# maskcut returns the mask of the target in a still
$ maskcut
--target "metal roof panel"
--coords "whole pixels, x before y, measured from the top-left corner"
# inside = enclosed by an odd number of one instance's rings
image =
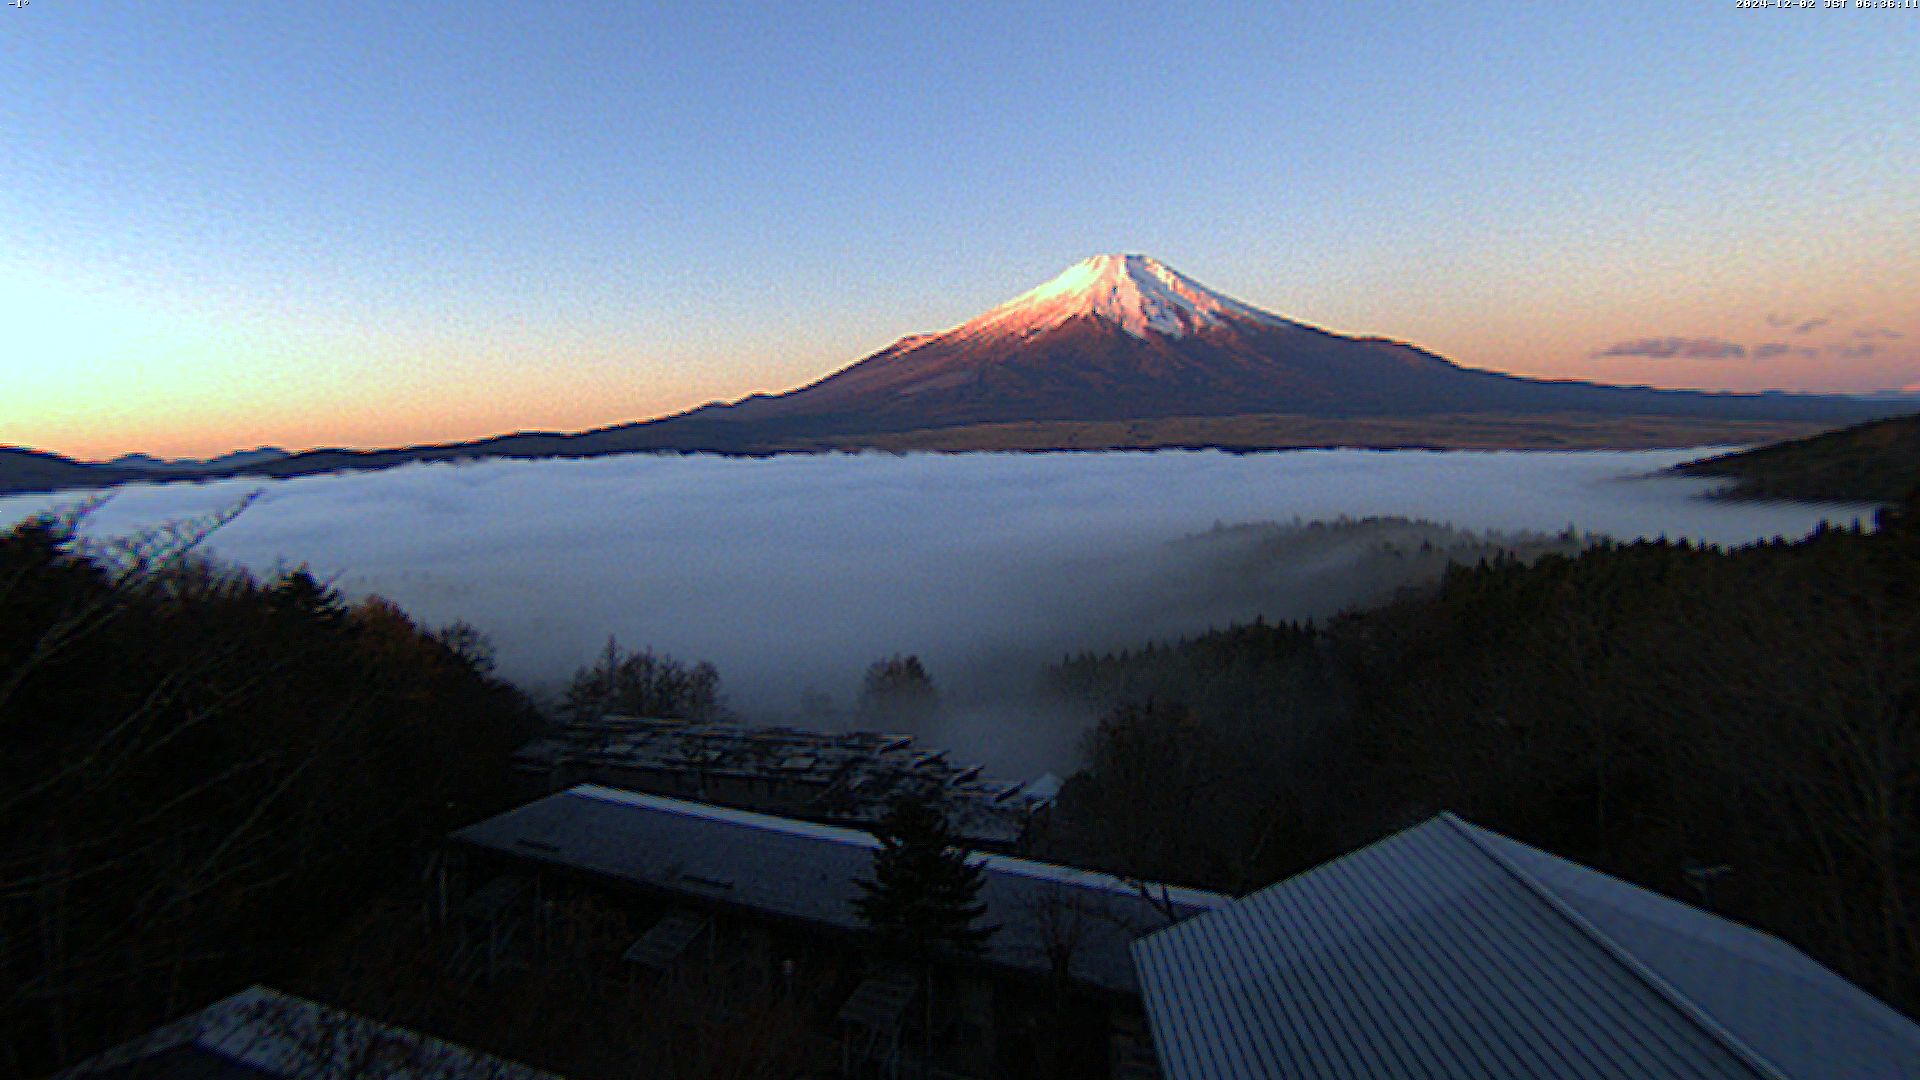
[[[1769,1075],[1767,1068],[1707,1024],[1542,895],[1517,867],[1482,846],[1476,831],[1449,816],[1434,819],[1214,911],[1150,935],[1134,945],[1157,1046],[1169,1080],[1301,1077],[1591,1078],[1655,1077],[1715,1080]]]
[[[862,831],[583,784],[453,833],[454,840],[680,895],[695,895],[770,914],[855,932],[864,927],[851,903],[859,894],[854,879],[869,876],[877,839]],[[980,899],[988,908],[981,924],[1000,927],[986,943],[986,959],[1005,966],[1046,973],[1070,923],[1077,942],[1069,961],[1071,978],[1095,986],[1129,993],[1138,987],[1129,948],[1134,937],[1169,924],[1168,909],[1176,919],[1225,906],[1232,898],[1202,890],[1131,881],[1106,874],[998,854],[975,854],[971,858],[986,871]],[[687,882],[725,883],[724,888],[690,889]]]

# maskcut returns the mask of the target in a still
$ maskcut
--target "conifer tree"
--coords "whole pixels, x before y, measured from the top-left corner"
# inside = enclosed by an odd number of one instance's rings
[[[985,874],[955,838],[942,805],[925,796],[897,799],[875,832],[882,845],[875,853],[872,879],[855,879],[863,894],[854,901],[856,910],[872,931],[882,954],[918,970],[923,1011],[922,1076],[930,1065],[932,1034],[932,969],[938,957],[979,954],[997,927],[974,925],[986,909],[977,899]]]
[[[856,880],[863,894],[854,903],[886,953],[899,959],[924,962],[943,952],[965,954],[978,953],[996,928],[972,925],[986,910],[976,899],[984,879],[982,868],[968,861],[967,851],[958,844],[942,808],[931,798],[914,797],[897,800],[875,832],[882,844],[874,856],[873,878]]]
[[[337,629],[345,624],[348,608],[340,593],[330,585],[317,580],[307,567],[303,566],[283,574],[267,593],[269,610],[295,621],[304,620],[325,629]]]

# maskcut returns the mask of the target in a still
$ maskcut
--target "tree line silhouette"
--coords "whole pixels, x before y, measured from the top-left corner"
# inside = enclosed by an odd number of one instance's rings
[[[1823,528],[1799,542],[1772,541],[1730,550],[1666,540],[1597,544],[1576,555],[1489,559],[1451,569],[1437,586],[1408,590],[1387,604],[1315,625],[1243,625],[1178,644],[1064,661],[1049,671],[1053,689],[1107,710],[1086,744],[1088,766],[1064,791],[1052,841],[1054,853],[1145,876],[1239,890],[1257,888],[1444,809],[1646,886],[1779,934],[1904,1009],[1920,1010],[1920,506],[1912,498],[1880,515],[1877,529]]]
[[[1920,1009],[1920,849],[1920,505],[1910,498],[1868,530],[1839,529],[1727,551],[1680,542],[1599,543],[1576,553],[1484,558],[1377,606],[1316,625],[1254,622],[1181,643],[1065,660],[1047,672],[1051,688],[1102,713],[1039,854],[1146,878],[1249,892],[1444,808],[1524,840],[1781,935],[1904,1009]],[[496,677],[485,635],[463,624],[429,630],[377,596],[351,604],[304,568],[261,577],[205,558],[202,545],[233,512],[109,543],[82,540],[85,507],[0,533],[0,1018],[0,1071],[39,1074],[257,981],[314,984],[317,941],[372,942],[356,920],[400,926],[422,858],[446,833],[509,804],[507,761],[539,720],[525,696]],[[623,710],[725,716],[717,671],[612,644],[576,677],[562,711]],[[897,722],[939,702],[918,658],[892,655],[867,671],[859,716]],[[434,1027],[485,1040],[487,1024],[446,1015]],[[406,950],[361,948],[351,955],[390,967]]]
[[[521,693],[492,676],[491,651],[482,635],[465,624],[429,631],[377,596],[352,605],[304,568],[263,579],[201,556],[202,544],[232,513],[106,543],[82,540],[86,508],[32,519],[0,535],[0,910],[0,1072],[31,1076],[138,1033],[253,981],[267,980],[310,959],[303,951],[367,901],[408,876],[417,856],[448,830],[500,806],[507,795],[504,762],[529,730],[532,712]]]

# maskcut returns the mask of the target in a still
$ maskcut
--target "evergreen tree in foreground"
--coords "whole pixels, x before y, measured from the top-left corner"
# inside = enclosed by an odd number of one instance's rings
[[[856,910],[874,933],[883,956],[913,965],[917,972],[922,1013],[920,1077],[930,1076],[934,1040],[933,969],[936,956],[978,954],[997,927],[972,925],[986,910],[977,898],[984,879],[982,867],[968,862],[968,853],[952,833],[943,807],[932,798],[924,796],[897,799],[875,832],[882,845],[875,853],[872,879],[855,879],[863,894],[854,901]]]
[[[984,879],[983,869],[968,862],[967,851],[959,845],[940,806],[928,797],[898,799],[875,831],[882,845],[875,853],[872,878],[855,880],[863,894],[855,900],[856,910],[873,931],[883,951],[894,958],[924,964],[941,953],[977,954],[997,927],[972,925],[986,910],[977,898]]]

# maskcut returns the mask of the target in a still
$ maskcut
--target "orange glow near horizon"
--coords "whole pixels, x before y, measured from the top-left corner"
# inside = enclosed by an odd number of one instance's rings
[[[808,338],[805,330],[782,326],[752,334],[680,333],[652,340],[637,332],[519,327],[511,334],[410,320],[391,329],[274,321],[274,316],[58,279],[43,273],[0,295],[0,319],[29,363],[0,360],[10,392],[0,402],[0,441],[97,461],[136,451],[167,457],[207,457],[257,446],[374,448],[470,440],[521,430],[577,431],[666,415],[712,401],[804,385],[901,336],[966,321],[1006,297],[945,298],[910,325],[888,325],[884,309],[797,349],[781,343]],[[1920,386],[1920,320],[1898,283],[1920,280],[1920,260],[1894,244],[1872,256],[1838,247],[1778,278],[1751,266],[1667,262],[1628,271],[1494,259],[1464,260],[1444,280],[1402,274],[1386,287],[1279,297],[1257,282],[1216,283],[1199,267],[1195,278],[1256,306],[1342,333],[1406,340],[1461,364],[1527,375],[1675,388],[1863,392]],[[1738,344],[1742,357],[1598,356],[1613,344],[1670,338]],[[1781,286],[1783,280],[1820,280],[1820,289]]]
[[[873,15],[820,4],[773,5],[752,19],[695,5],[664,21],[644,5],[554,5],[535,21],[441,5],[362,5],[350,20],[320,5],[257,5],[210,25],[161,5],[49,4],[9,16],[0,149],[11,183],[0,227],[0,441],[95,460],[134,451],[199,458],[257,446],[393,446],[617,424],[811,382],[903,337],[958,326],[1054,278],[1054,293],[1085,282],[1087,256],[1136,252],[1238,302],[1339,333],[1404,340],[1471,368],[1672,388],[1865,392],[1920,385],[1920,148],[1910,115],[1920,87],[1910,11],[1751,13],[1726,5],[1409,7],[1391,19],[1305,18],[1285,4],[1181,9],[1191,26],[1232,26],[1196,50],[1186,34],[1139,32],[1166,12],[1107,1],[1088,9],[1042,4],[1015,22],[963,5]]]
[[[437,341],[430,330],[405,325],[383,334],[360,328],[273,323],[257,314],[189,304],[124,288],[92,287],[44,272],[11,275],[23,284],[0,294],[0,325],[8,326],[12,358],[0,358],[0,443],[100,461],[136,451],[166,458],[203,458],[267,445],[294,451],[333,447],[363,449],[470,440],[518,431],[576,431],[665,415],[736,394],[715,373],[718,366],[628,341],[590,342],[569,356],[533,335],[458,333]]]
[[[610,414],[584,411],[544,413],[548,420],[525,421],[483,407],[459,415],[356,414],[345,408],[315,416],[275,417],[267,414],[236,423],[215,416],[198,425],[171,417],[156,418],[149,426],[129,423],[101,436],[92,423],[50,427],[45,440],[21,440],[20,444],[85,461],[105,461],[134,451],[162,458],[202,459],[235,451],[270,446],[293,452],[329,448],[364,450],[439,443],[462,442],[521,431],[566,431],[585,430],[676,411],[675,407]]]
[[[201,458],[270,444],[292,451],[326,447],[365,449],[478,439],[517,431],[578,431],[672,414],[710,401],[790,388],[842,366],[829,360],[810,371],[728,386],[662,377],[626,380],[598,365],[594,378],[556,358],[534,368],[505,362],[427,368],[383,363],[291,364],[306,377],[319,370],[330,374],[297,387],[235,359],[219,362],[197,355],[209,378],[195,385],[144,381],[137,367],[108,376],[74,364],[64,370],[88,372],[84,381],[38,379],[39,400],[14,398],[0,427],[0,444],[23,445],[86,460],[103,460],[136,451],[163,457]],[[1444,318],[1427,325],[1328,327],[1339,332],[1386,336],[1416,344],[1458,363],[1527,375],[1675,388],[1862,392],[1920,386],[1913,357],[1920,327],[1896,318],[1889,304],[1878,313],[1835,322],[1818,334],[1786,335],[1755,317],[1698,318],[1683,324],[1653,316],[1627,322],[1616,313],[1575,320],[1514,319],[1498,329]],[[1657,328],[1678,326],[1689,336],[1755,345],[1779,339],[1799,352],[1769,359],[1657,359],[1592,355],[1610,342],[1658,335]],[[104,378],[131,384],[132,393],[107,396],[85,391],[84,382]],[[1868,344],[1898,346],[1873,357],[1842,359],[1833,351]],[[1899,333],[1897,341],[1869,342],[1851,338],[1865,324]]]

